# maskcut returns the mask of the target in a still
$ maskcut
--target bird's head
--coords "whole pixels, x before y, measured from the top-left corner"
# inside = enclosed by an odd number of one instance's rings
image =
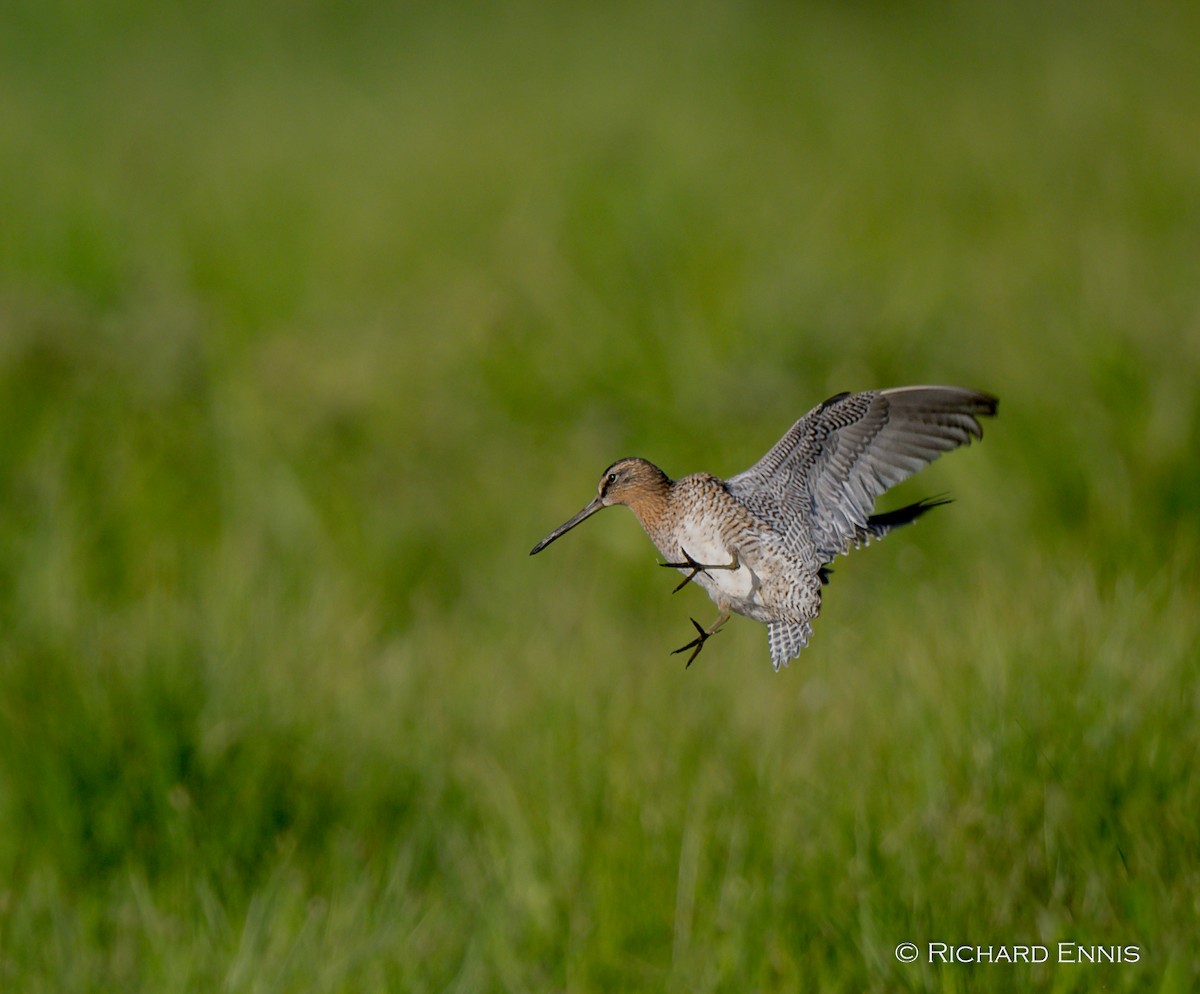
[[[670,479],[655,465],[644,459],[633,457],[619,460],[608,467],[601,476],[597,489],[597,495],[581,510],[535,545],[530,554],[536,554],[558,538],[593,514],[607,506],[622,504],[632,507],[641,519],[643,510],[649,503],[663,499],[671,484]]]

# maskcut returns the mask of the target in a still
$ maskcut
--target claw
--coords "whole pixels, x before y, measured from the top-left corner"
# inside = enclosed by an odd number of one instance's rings
[[[716,631],[707,631],[693,618],[691,621],[698,633],[698,637],[692,641],[672,652],[672,654],[678,654],[690,649],[695,649],[689,657],[685,665],[685,669],[689,668],[702,649],[705,643]]]
[[[734,555],[731,564],[702,564],[696,561],[687,551],[681,547],[681,551],[685,561],[677,563],[663,562],[658,564],[663,567],[678,569],[690,568],[691,572],[673,589],[672,593],[677,592],[694,580],[698,574],[712,569],[729,570],[737,570],[741,566],[738,556]]]
[[[665,562],[658,564],[663,567],[679,569],[690,568],[691,572],[673,589],[672,593],[678,592],[695,578],[699,573],[704,571],[706,567],[696,561],[686,550],[681,548],[681,551],[686,561],[679,563]]]

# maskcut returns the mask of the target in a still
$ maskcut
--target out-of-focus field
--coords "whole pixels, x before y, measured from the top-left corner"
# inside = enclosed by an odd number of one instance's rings
[[[0,990],[29,992],[1190,991],[1200,982],[1200,43],[1200,16],[1191,4],[625,4],[126,3],[85,4],[5,3],[0,32]],[[736,618],[688,670],[671,654],[714,609],[698,589],[678,593],[629,513],[609,510],[533,560],[530,545],[584,503],[612,458],[641,453],[675,474],[744,470],[803,412],[832,392],[941,381],[994,391],[1002,405],[983,442],[937,463],[881,506],[948,491],[956,503],[837,566],[811,646],[786,672],[771,671],[763,626]],[[1048,946],[1043,965],[928,963],[926,943]],[[1058,943],[1137,948],[1138,963],[1058,964]],[[906,940],[922,947],[911,966],[893,955]]]

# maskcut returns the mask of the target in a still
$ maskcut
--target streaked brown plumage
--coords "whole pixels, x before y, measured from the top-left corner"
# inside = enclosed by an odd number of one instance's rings
[[[875,498],[949,450],[983,436],[978,417],[995,415],[998,400],[987,394],[955,387],[921,386],[836,395],[803,416],[755,466],[726,480],[702,472],[673,481],[655,465],[641,458],[622,459],[604,470],[595,499],[530,550],[534,555],[599,509],[616,504],[628,505],[668,565],[702,586],[718,606],[720,616],[707,630],[694,621],[698,637],[680,650],[693,649],[688,665],[733,612],[767,623],[772,661],[776,669],[795,657],[808,642],[831,560],[912,521],[942,501],[925,500],[885,514],[871,514]]]

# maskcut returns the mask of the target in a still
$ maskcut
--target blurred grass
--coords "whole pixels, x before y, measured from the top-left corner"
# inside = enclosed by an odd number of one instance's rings
[[[27,991],[934,990],[1189,990],[1198,981],[1197,695],[1200,149],[1196,14],[1185,6],[956,5],[540,5],[214,4],[191,9],[130,2],[110,6],[6,3],[0,57],[0,988]],[[962,383],[999,393],[1002,413],[982,445],[937,464],[905,492],[952,492],[957,502],[922,526],[838,565],[813,644],[786,673],[772,674],[761,627],[736,621],[687,673],[667,654],[710,607],[694,592],[673,597],[632,517],[611,511],[534,562],[528,546],[587,499],[601,468],[620,454],[646,454],[672,473],[744,469],[808,406],[836,391],[924,381]],[[897,942],[1059,942],[1140,946],[1138,965],[957,968],[895,963]]]

